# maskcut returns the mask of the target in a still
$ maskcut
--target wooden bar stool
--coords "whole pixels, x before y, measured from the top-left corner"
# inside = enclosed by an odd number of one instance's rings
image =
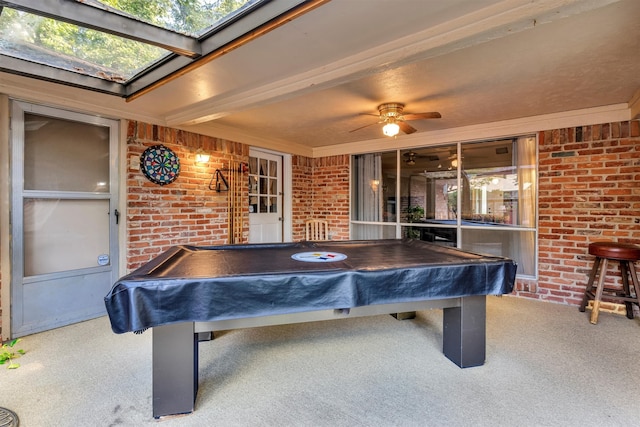
[[[640,307],[640,286],[634,263],[640,259],[640,246],[630,244],[611,242],[596,242],[589,245],[588,252],[596,257],[589,278],[582,303],[579,310],[584,312],[589,300],[593,300],[590,322],[595,325],[598,320],[599,308],[603,295],[608,300],[624,302],[626,307],[626,314],[629,319],[633,319],[633,302]],[[619,261],[621,271],[623,288],[619,289],[605,288],[604,283],[609,260]],[[628,279],[629,274],[633,284],[635,296],[631,292]],[[596,276],[598,276],[597,286],[593,286]]]

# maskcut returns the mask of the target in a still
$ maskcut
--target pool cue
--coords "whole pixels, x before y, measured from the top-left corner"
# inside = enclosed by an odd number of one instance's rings
[[[234,220],[233,215],[233,201],[232,197],[233,187],[233,181],[231,173],[229,175],[228,197],[227,201],[228,223],[228,243],[230,244],[234,243],[233,240],[233,231],[234,223],[233,225]],[[232,163],[230,159],[228,170],[231,171],[232,167]]]

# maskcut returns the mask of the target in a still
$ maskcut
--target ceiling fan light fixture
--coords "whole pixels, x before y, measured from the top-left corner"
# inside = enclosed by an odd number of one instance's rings
[[[384,123],[383,130],[384,135],[391,137],[395,136],[401,131],[406,134],[411,134],[417,131],[417,129],[408,124],[407,121],[425,119],[441,118],[441,114],[438,112],[404,113],[404,104],[396,103],[385,103],[378,106],[378,114],[379,120],[377,124]],[[371,123],[349,131],[353,132],[375,124]],[[359,113],[362,115],[377,115],[369,113]]]
[[[386,123],[383,127],[383,131],[384,135],[391,137],[396,136],[399,132],[400,128],[398,124],[394,122],[388,122],[390,123]]]

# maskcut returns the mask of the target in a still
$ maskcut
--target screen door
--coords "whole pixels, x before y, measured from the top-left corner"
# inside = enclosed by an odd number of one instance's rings
[[[116,168],[118,121],[18,102],[14,102],[12,110],[12,205],[11,226],[13,241],[11,257],[11,335],[15,337],[42,331],[104,315],[105,311],[103,299],[118,275],[117,254],[117,172]]]

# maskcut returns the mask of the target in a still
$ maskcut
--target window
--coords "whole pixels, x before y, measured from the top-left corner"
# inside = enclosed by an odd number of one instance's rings
[[[249,160],[249,213],[278,213],[278,197],[280,193],[278,189],[278,165],[276,161],[254,157],[250,157]]]
[[[352,164],[353,175],[352,182],[352,220],[357,221],[352,223],[352,239],[371,239],[396,238],[396,223],[399,213],[396,194],[397,172],[397,152],[393,152],[364,154],[352,157]]]
[[[389,152],[358,155],[353,157],[352,198],[352,239],[400,238],[414,238],[470,251],[513,258],[518,264],[518,274],[535,277],[537,172],[536,139],[532,136],[489,141],[462,143]]]
[[[303,1],[273,2],[266,0],[84,0],[25,2],[5,0],[0,8],[0,70],[98,91],[118,96],[128,97],[224,46],[295,7]]]

